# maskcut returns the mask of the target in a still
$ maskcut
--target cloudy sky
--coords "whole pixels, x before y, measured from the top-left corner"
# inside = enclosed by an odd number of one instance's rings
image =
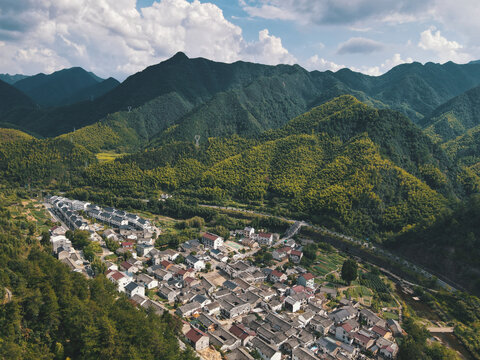
[[[476,0],[224,0],[0,0],[0,73],[15,73],[34,74],[40,72],[49,73],[65,67],[81,66],[103,77],[113,76],[120,80],[152,64],[157,63],[182,50],[190,57],[204,57],[223,62],[242,60],[271,64],[286,63],[297,63],[311,70],[337,70],[345,66],[372,75],[382,74],[397,64],[414,61],[443,63],[450,60],[459,63],[480,59],[480,7]]]

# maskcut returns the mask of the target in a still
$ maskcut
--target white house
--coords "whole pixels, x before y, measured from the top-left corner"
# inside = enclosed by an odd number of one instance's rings
[[[131,278],[130,278],[118,271],[112,271],[108,273],[106,277],[115,284],[117,285],[117,288],[119,292],[123,292],[125,291],[125,287],[131,280]]]
[[[193,268],[197,271],[199,271],[205,268],[205,264],[203,260],[201,260],[196,257],[192,255],[188,255],[185,259],[185,263],[189,266]]]
[[[314,288],[314,280],[315,280],[314,276],[310,273],[304,273],[298,277],[297,283],[305,287]]]
[[[261,245],[271,246],[273,241],[273,234],[269,233],[259,232],[257,238],[257,242]]]
[[[289,296],[285,298],[284,306],[285,305],[285,310],[292,312],[296,312],[300,310],[301,306],[301,301],[290,296]]]
[[[221,246],[223,245],[223,238],[215,234],[210,233],[206,232],[202,237],[202,242],[205,246],[210,248],[217,249]]]
[[[134,282],[131,282],[125,286],[125,293],[131,298],[136,295],[144,296],[145,294],[145,287]]]
[[[245,227],[243,231],[243,235],[246,237],[250,237],[254,235],[255,231],[256,230],[252,227]]]
[[[53,236],[49,239],[51,240],[53,252],[56,253],[60,247],[64,249],[62,250],[70,251],[71,247],[71,241],[64,236],[63,235],[59,235],[57,236]]]
[[[139,274],[137,277],[137,283],[142,284],[143,284],[145,288],[150,290],[155,288],[158,287],[158,280],[157,280],[154,278],[145,274]]]

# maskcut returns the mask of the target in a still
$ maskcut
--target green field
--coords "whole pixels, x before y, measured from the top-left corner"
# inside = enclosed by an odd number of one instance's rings
[[[101,153],[97,153],[96,156],[99,162],[102,163],[113,161],[117,158],[118,158],[128,154],[124,153],[121,153],[121,154],[113,152],[99,152]]]
[[[340,270],[340,269],[345,259],[346,258],[334,252],[332,253],[326,253],[322,251],[318,251],[317,258],[314,264],[310,267],[310,271],[316,276],[320,276],[322,277],[329,273],[333,271]]]

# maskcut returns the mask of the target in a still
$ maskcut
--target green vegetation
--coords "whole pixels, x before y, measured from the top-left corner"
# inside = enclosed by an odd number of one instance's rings
[[[0,178],[5,182],[21,186],[26,185],[46,185],[57,184],[55,185],[67,184],[77,179],[86,166],[96,162],[95,158],[92,154],[82,147],[74,145],[68,141],[51,139],[43,140],[32,139],[26,135],[19,136],[17,141],[7,142],[0,142]]]
[[[439,106],[425,122],[425,132],[434,139],[439,142],[446,142],[464,134],[468,130],[480,125],[480,87],[475,87]]]
[[[427,330],[412,319],[407,317],[404,322],[404,328],[409,335],[401,342],[400,349],[398,356],[398,360],[422,359],[429,360],[460,359],[453,350],[445,347],[438,343],[429,344],[427,340],[430,336]]]
[[[480,230],[478,226],[480,222],[480,196],[474,195],[467,202],[459,204],[451,210],[446,210],[437,216],[436,220],[433,224],[427,223],[421,224],[397,236],[390,244],[392,248],[403,253],[407,257],[419,262],[438,273],[442,273],[452,280],[458,282],[470,291],[480,295],[480,280],[478,276],[478,260],[480,256]],[[424,251],[427,247],[429,256],[425,256]]]
[[[48,249],[44,249],[34,237],[40,234],[28,230],[29,226],[22,217],[13,217],[11,211],[21,199],[15,192],[2,189],[0,193],[0,261],[3,265],[0,269],[0,289],[8,288],[13,294],[12,301],[0,304],[0,358],[17,359],[62,359],[66,358],[101,359],[195,359],[192,350],[180,351],[176,336],[179,326],[176,319],[172,318],[168,312],[162,317],[142,309],[135,309],[127,299],[116,292],[113,285],[102,275],[93,280],[87,280],[83,275],[73,272],[67,267],[52,257]]]
[[[286,203],[290,213],[333,227],[358,234],[371,234],[377,232],[399,231],[423,220],[431,220],[445,205],[445,198],[432,188],[447,194],[450,182],[441,174],[437,164],[442,163],[441,151],[435,156],[437,150],[430,140],[404,118],[396,115],[396,131],[399,143],[378,140],[383,146],[376,145],[367,131],[371,131],[375,139],[388,138],[386,133],[375,129],[385,116],[376,110],[365,106],[348,95],[328,103],[299,118],[294,119],[282,129],[265,135],[266,140],[254,142],[236,137],[225,139],[212,139],[199,150],[192,145],[182,147],[181,143],[167,145],[155,150],[124,157],[114,162],[91,166],[85,171],[85,179],[88,185],[109,189],[119,195],[143,194],[163,190],[171,191],[180,190],[184,195],[206,201],[220,202],[231,199],[258,204],[271,201],[276,204]],[[389,158],[413,169],[423,166],[417,173],[430,181],[430,187],[395,164]],[[356,119],[362,127],[347,119]],[[410,145],[404,147],[399,145],[406,142]],[[341,140],[336,134],[343,134]],[[387,120],[390,112],[385,112]]]
[[[354,279],[355,281],[357,277],[358,265],[355,260],[351,259],[346,259],[342,266],[341,273],[342,280],[343,279],[349,285]]]

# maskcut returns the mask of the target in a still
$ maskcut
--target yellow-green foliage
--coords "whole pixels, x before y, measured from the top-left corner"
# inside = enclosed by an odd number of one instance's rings
[[[0,128],[0,143],[13,142],[20,140],[30,140],[34,138],[30,135],[18,130],[14,129]]]
[[[114,161],[114,160],[126,155],[127,154],[120,154],[112,152],[101,152],[101,153],[94,154],[96,155],[96,157],[100,163]]]
[[[124,164],[108,164],[108,174],[100,166],[97,170],[88,172],[88,184],[105,186],[122,192],[163,189],[176,190],[205,199],[216,200],[228,197],[249,202],[260,202],[276,198],[288,204],[288,211],[303,213],[318,223],[333,222],[359,233],[371,233],[375,231],[398,231],[422,221],[430,221],[444,206],[445,198],[430,187],[440,188],[447,183],[447,178],[435,164],[431,141],[405,118],[390,111],[372,109],[350,96],[342,96],[294,119],[282,129],[270,132],[255,140],[247,140],[235,136],[225,139],[209,139],[208,143],[197,148],[191,143],[173,143],[157,149],[119,159]],[[428,184],[403,169],[403,165],[416,171]]]
[[[39,140],[34,138],[0,143],[0,178],[18,185],[23,185],[27,183],[34,184],[46,184],[56,180],[63,180],[67,181],[71,178],[77,178],[78,173],[83,170],[85,166],[96,162],[95,157],[83,147],[61,139],[53,139]]]

